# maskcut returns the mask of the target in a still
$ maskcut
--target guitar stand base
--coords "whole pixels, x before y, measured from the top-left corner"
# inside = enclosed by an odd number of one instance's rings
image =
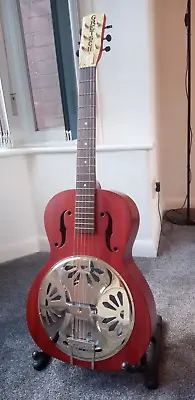
[[[34,369],[38,371],[40,371],[44,369],[48,366],[52,359],[53,358],[42,351],[35,351],[32,353],[32,357],[34,361],[33,364]]]
[[[157,317],[156,330],[154,335],[151,339],[148,349],[140,361],[138,365],[131,366],[126,363],[122,364],[122,369],[127,372],[132,373],[140,372],[144,374],[145,386],[149,389],[157,389],[159,385],[159,370],[160,358],[160,354],[162,339],[162,317],[158,315]]]
[[[162,317],[158,315],[157,317],[156,330],[154,335],[151,339],[148,349],[140,361],[138,365],[131,366],[127,363],[123,362],[122,369],[129,373],[133,373],[140,372],[144,374],[145,386],[149,389],[156,389],[159,384],[159,372],[160,354],[162,339]],[[34,351],[32,355],[34,361],[33,366],[35,370],[39,371],[44,369],[48,366],[52,359],[53,358],[42,351]]]

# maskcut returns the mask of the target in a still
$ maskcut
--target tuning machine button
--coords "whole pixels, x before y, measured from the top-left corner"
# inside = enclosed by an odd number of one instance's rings
[[[108,35],[103,39],[106,40],[109,42],[113,39],[112,38],[110,34],[106,34]]]
[[[76,56],[79,57],[79,50],[76,51]]]
[[[111,50],[110,46],[106,46],[103,50],[104,51],[109,52]]]
[[[112,28],[112,25],[107,25],[109,26],[105,26],[105,29],[109,29]]]

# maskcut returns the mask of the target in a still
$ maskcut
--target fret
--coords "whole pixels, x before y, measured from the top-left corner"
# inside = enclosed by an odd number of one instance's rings
[[[94,211],[94,206],[85,206],[87,207],[81,206],[83,207],[79,206],[76,206],[76,210],[79,209],[79,210],[83,209],[83,214],[85,211],[85,214],[89,214],[88,213],[87,209],[93,209]],[[84,218],[84,216],[81,217]]]
[[[80,221],[80,220],[76,223],[83,223],[87,224],[87,221]],[[93,221],[89,221],[90,225],[92,222]],[[79,217],[74,218],[77,220],[78,218]],[[93,219],[93,217],[90,217],[90,219]]]
[[[91,157],[89,156],[78,156],[77,159],[91,159]]]
[[[88,96],[95,96],[95,93],[91,92],[93,93],[88,92],[90,93],[86,93],[80,94],[79,92],[79,97]]]
[[[76,203],[85,203],[83,204],[88,203],[92,203],[92,201],[90,200],[84,200],[86,199],[78,200],[76,198]]]
[[[95,119],[95,115],[94,117],[88,117],[78,118],[78,120],[82,120],[91,119]]]
[[[81,197],[86,197],[84,196],[90,197],[94,197],[94,191],[91,193],[83,193],[83,195],[81,191],[81,193],[76,193],[76,196],[80,198]],[[79,189],[82,190],[84,189]]]
[[[94,82],[94,80],[88,79],[86,80],[80,80],[79,83],[93,82]]]
[[[78,150],[81,149],[80,144],[82,144],[82,140],[84,143],[84,148],[83,146],[82,149],[83,147],[86,151],[86,147],[85,146],[88,146],[86,145],[88,144],[89,145],[94,147],[92,147],[95,152],[94,145],[95,147],[96,138],[94,137],[83,137],[82,138],[81,133],[78,138],[77,146]],[[89,143],[86,142],[88,141],[89,141]]]
[[[88,169],[96,167],[95,166],[95,164],[85,164],[83,165],[79,164],[79,166],[78,164],[79,168],[88,168]],[[90,174],[92,171],[87,172]],[[84,174],[84,172],[80,172],[83,174]]]
[[[84,194],[83,196],[79,194],[80,195],[76,196],[76,198],[79,197],[81,199],[82,197],[82,200],[77,200],[76,200],[78,204],[78,201],[81,201],[82,203],[82,201],[85,202],[86,202],[85,197],[89,197],[87,198],[92,197],[93,198],[94,197],[93,194]],[[90,201],[92,201],[91,199]]]
[[[92,105],[78,106],[79,110],[81,108],[82,109],[86,109],[84,108],[88,109],[90,107],[95,107],[95,106],[93,103]]]
[[[77,150],[87,150],[87,148],[85,147],[84,148],[80,148]],[[89,150],[93,150],[94,152],[96,151],[92,148],[88,149]]]
[[[79,131],[91,131],[95,128],[78,128],[80,129],[76,129]],[[86,137],[86,139],[93,139],[95,138],[90,138]],[[84,138],[83,137],[83,139],[84,139]]]
[[[94,224],[93,227],[90,226],[86,227],[81,228],[83,227],[81,226],[77,226],[77,224],[75,224],[75,228],[78,232],[83,233],[90,233],[87,231],[93,231],[94,233]]]
[[[82,223],[76,222],[75,221],[75,226],[80,229],[81,229],[82,232],[82,227],[85,229],[94,229],[94,223],[88,223],[80,222]]]
[[[94,217],[94,212],[92,213],[88,212],[85,214],[89,215],[93,215]],[[75,218],[77,218],[76,216]],[[83,217],[82,216],[82,218],[83,218]]]
[[[86,188],[82,188],[77,190],[80,191],[78,190],[83,191],[81,193],[84,191],[85,191],[87,190],[85,189],[90,190]],[[80,194],[82,195],[80,196],[85,196],[89,194]],[[95,193],[91,194],[94,195],[94,194]],[[80,195],[79,193],[78,195]],[[83,189],[84,189],[85,190],[83,190]],[[77,194],[76,195],[77,197]]]
[[[75,227],[76,232],[84,234],[94,233],[94,227],[92,228],[88,227],[88,228],[83,229],[80,227]]]

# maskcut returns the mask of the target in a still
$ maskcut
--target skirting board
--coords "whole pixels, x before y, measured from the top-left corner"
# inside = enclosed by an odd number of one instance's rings
[[[156,245],[154,241],[145,239],[146,240],[139,240],[139,239],[135,241],[133,248],[133,257],[139,257],[156,258],[157,256],[157,249]],[[39,251],[48,252],[50,248],[49,249],[49,244],[47,238],[45,237],[40,237],[39,240]]]
[[[3,246],[1,244],[0,251],[0,263],[1,263],[15,259],[25,256],[35,253],[37,253],[39,250],[38,242],[37,237],[33,237],[26,240]]]

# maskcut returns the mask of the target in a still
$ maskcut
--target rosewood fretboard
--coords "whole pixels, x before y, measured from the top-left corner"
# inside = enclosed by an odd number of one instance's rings
[[[76,196],[75,219],[75,230],[80,233],[88,233],[93,234],[95,230],[95,201],[96,179],[96,67],[80,68],[79,94],[78,109],[78,123],[77,127],[78,132],[77,143],[77,162],[76,185]]]

